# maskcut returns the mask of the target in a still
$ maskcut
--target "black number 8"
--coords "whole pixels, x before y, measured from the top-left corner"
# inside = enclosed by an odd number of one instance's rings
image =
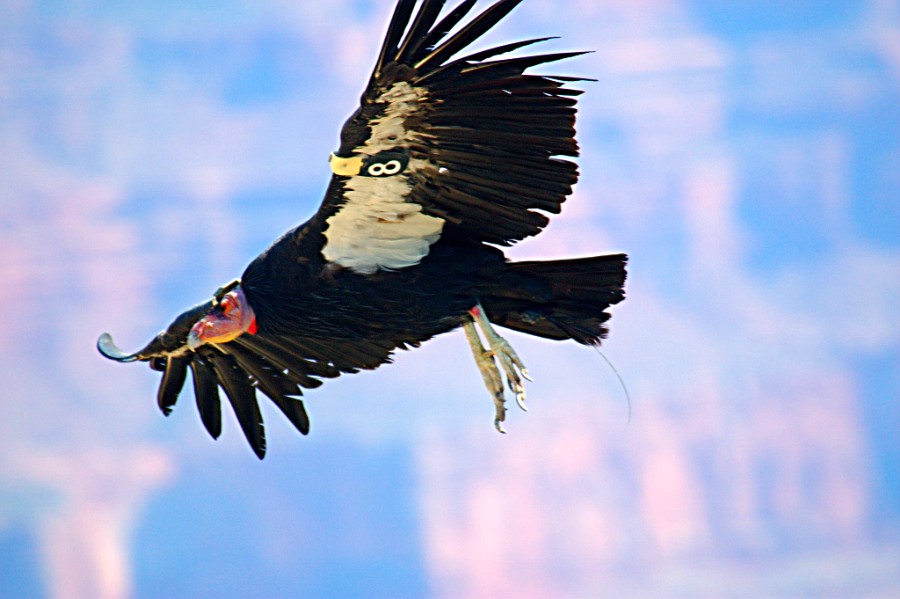
[[[368,168],[368,174],[374,177],[391,176],[400,172],[402,168],[402,165],[399,160],[394,159],[384,163],[375,163]]]

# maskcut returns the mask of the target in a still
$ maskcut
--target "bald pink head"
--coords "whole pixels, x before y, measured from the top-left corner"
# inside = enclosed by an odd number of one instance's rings
[[[188,346],[193,350],[205,343],[226,343],[235,339],[245,333],[256,334],[256,318],[253,310],[247,301],[242,289],[238,286],[224,296],[212,310],[192,327],[187,340]]]

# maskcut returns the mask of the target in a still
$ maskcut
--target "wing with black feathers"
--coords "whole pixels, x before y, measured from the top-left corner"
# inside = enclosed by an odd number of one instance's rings
[[[574,78],[524,74],[528,68],[581,54],[577,52],[507,58],[505,54],[548,38],[511,43],[457,58],[458,54],[482,36],[511,11],[521,0],[500,0],[463,26],[459,26],[476,2],[467,0],[438,21],[445,0],[424,0],[413,19],[415,0],[399,1],[368,86],[362,96],[360,107],[342,128],[340,149],[332,158],[334,178],[319,213],[326,239],[323,255],[329,261],[365,274],[416,265],[438,239],[445,235],[506,246],[537,233],[549,222],[546,213],[558,213],[578,176],[577,164],[567,159],[579,155],[574,133],[576,96],[582,92],[565,87]]]
[[[108,334],[101,335],[97,348],[107,357],[121,362],[146,361],[152,369],[163,372],[156,398],[160,409],[167,417],[174,407],[190,373],[193,380],[193,389],[202,423],[213,438],[218,438],[222,430],[220,390],[224,392],[252,449],[260,459],[266,452],[265,430],[257,399],[257,391],[267,396],[303,435],[309,432],[310,422],[301,398],[302,390],[319,387],[325,379],[376,367],[389,361],[396,344],[371,340],[325,340],[297,336],[243,335],[228,343],[202,346],[192,351],[187,348],[187,335],[194,323],[213,306],[211,301],[184,312],[164,331],[159,334],[143,349],[133,354],[126,354],[117,348]]]

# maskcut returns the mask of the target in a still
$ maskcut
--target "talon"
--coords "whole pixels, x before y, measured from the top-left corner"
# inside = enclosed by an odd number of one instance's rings
[[[525,389],[520,387],[519,391],[516,394],[516,400],[517,404],[522,411],[527,412],[529,411],[525,403]]]
[[[500,420],[495,418],[494,424],[497,431],[502,434],[506,434],[506,432],[502,427],[500,423]]]
[[[527,368],[522,368],[521,370],[521,374],[524,378],[530,382],[534,382],[534,380],[530,375]]]
[[[505,399],[502,393],[494,396],[495,411],[496,410],[495,422],[501,422],[505,421],[506,413],[507,411],[505,407]]]

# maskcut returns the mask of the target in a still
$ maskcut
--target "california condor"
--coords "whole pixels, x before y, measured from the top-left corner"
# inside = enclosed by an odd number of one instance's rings
[[[549,38],[523,40],[456,58],[511,11],[522,0],[500,0],[461,26],[476,0],[466,0],[439,20],[445,0],[407,0],[399,0],[359,107],[342,127],[340,147],[329,159],[333,175],[322,204],[309,221],[289,231],[249,264],[241,278],[219,289],[210,300],[181,314],[142,350],[125,355],[105,333],[97,341],[102,355],[121,362],[144,361],[163,375],[156,399],[164,415],[172,410],[190,372],[202,422],[213,439],[221,434],[220,386],[226,395],[255,454],[262,459],[267,446],[256,391],[268,396],[303,435],[311,426],[300,395],[326,379],[387,363],[395,349],[415,347],[434,336],[462,326],[495,406],[495,425],[499,431],[506,412],[501,369],[520,406],[524,408],[526,368],[511,347],[494,329],[491,323],[544,338],[597,345],[607,332],[608,308],[624,299],[626,254],[551,261],[508,262],[500,248],[539,233],[560,210],[578,177],[575,131],[576,98],[581,92],[568,86],[580,79],[525,73],[529,68],[575,56],[578,52],[509,57],[508,53]]]

